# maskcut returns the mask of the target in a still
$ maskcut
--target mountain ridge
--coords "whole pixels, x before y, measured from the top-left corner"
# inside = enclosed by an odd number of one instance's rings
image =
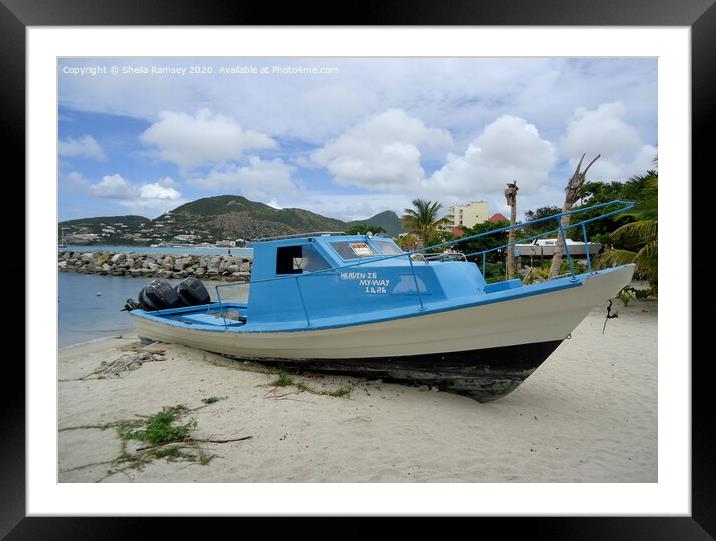
[[[172,242],[195,243],[214,243],[220,240],[249,239],[281,235],[306,233],[316,231],[343,231],[354,225],[361,224],[381,226],[393,237],[401,232],[400,220],[394,211],[384,211],[364,220],[345,221],[328,217],[300,208],[289,208],[277,209],[266,204],[235,195],[221,195],[202,198],[184,204],[153,219],[135,215],[83,218],[63,221],[58,224],[58,234],[61,226],[69,230],[68,241],[102,244],[142,244]]]

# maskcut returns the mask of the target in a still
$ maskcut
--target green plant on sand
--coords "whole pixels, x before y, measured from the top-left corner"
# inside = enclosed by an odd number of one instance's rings
[[[182,461],[206,465],[215,457],[198,444],[211,443],[221,444],[246,440],[253,437],[249,436],[227,439],[194,438],[191,433],[197,426],[197,420],[192,418],[182,422],[183,418],[191,412],[201,409],[222,399],[217,396],[202,400],[204,405],[190,409],[183,405],[164,407],[158,412],[148,416],[142,416],[138,419],[125,420],[101,425],[86,425],[61,429],[60,431],[96,428],[103,430],[115,428],[121,444],[121,452],[116,458],[110,461],[79,466],[68,471],[104,464],[111,464],[110,468],[98,482],[112,475],[132,469],[140,470],[156,459],[165,459],[171,462]]]
[[[618,292],[616,298],[620,300],[625,307],[628,306],[629,302],[633,299],[644,299],[648,297],[652,294],[652,289],[637,289],[631,286],[626,286]]]
[[[281,371],[271,385],[280,387],[284,387],[294,385],[293,380],[290,375],[285,372]]]
[[[350,395],[352,389],[348,387],[342,387],[338,389],[327,393],[328,395],[336,397],[344,397]]]
[[[189,411],[184,405],[165,407],[157,413],[150,416],[144,421],[122,423],[117,428],[120,439],[125,441],[132,440],[143,441],[155,446],[171,442],[179,442],[184,441],[189,437],[189,433],[196,427],[196,420],[192,419],[185,424],[175,425],[173,423]]]
[[[348,397],[352,391],[351,387],[344,386],[332,391],[321,391],[314,389],[302,382],[295,382],[289,374],[283,371],[279,371],[278,376],[270,385],[274,387],[283,387],[294,386],[300,392],[306,392],[317,395],[322,395],[336,397]]]

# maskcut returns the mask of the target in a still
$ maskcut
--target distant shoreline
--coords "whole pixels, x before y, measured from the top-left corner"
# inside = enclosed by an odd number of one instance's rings
[[[123,245],[99,244],[70,244],[63,247],[58,246],[58,252],[71,251],[87,252],[136,253],[180,255],[186,254],[195,255],[228,255],[229,248],[212,246],[207,247],[203,246],[190,245],[184,246],[179,245],[171,246]],[[240,256],[250,256],[253,252],[253,248],[241,247],[231,247],[231,255]]]

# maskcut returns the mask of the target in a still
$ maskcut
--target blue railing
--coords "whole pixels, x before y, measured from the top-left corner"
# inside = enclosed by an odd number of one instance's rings
[[[586,253],[588,272],[592,272],[592,265],[586,228],[587,224],[627,211],[634,207],[637,203],[632,201],[616,200],[609,202],[560,213],[555,215],[526,222],[516,224],[410,251],[392,255],[366,257],[357,262],[312,272],[254,280],[248,282],[221,284],[215,285],[220,312],[224,311],[219,288],[229,287],[246,286],[258,283],[291,279],[295,280],[298,294],[302,304],[307,326],[311,326],[311,322],[300,285],[299,279],[308,276],[314,276],[326,273],[337,273],[342,270],[370,263],[403,257],[407,257],[416,289],[420,312],[425,309],[417,277],[415,273],[413,254],[424,254],[437,248],[454,246],[459,244],[516,229],[524,229],[544,222],[557,221],[557,228],[481,251],[464,254],[465,258],[482,256],[482,272],[484,277],[486,270],[486,257],[489,253],[549,235],[557,233],[562,242],[564,253],[569,265],[572,280],[576,280],[575,268],[567,242],[567,233],[570,229],[581,227]],[[562,225],[562,218],[600,209],[616,205],[620,208],[604,214],[566,225]],[[227,325],[224,318],[225,328]]]

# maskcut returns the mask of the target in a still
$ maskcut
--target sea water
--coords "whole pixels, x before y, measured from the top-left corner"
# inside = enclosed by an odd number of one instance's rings
[[[121,311],[127,299],[131,298],[136,300],[140,290],[156,278],[150,277],[121,277],[83,274],[71,272],[58,272],[58,346],[62,347],[107,337],[131,334],[133,327],[133,319],[127,311]],[[221,300],[245,301],[248,294],[247,284],[235,282],[221,288]],[[213,301],[217,299],[215,286],[221,282],[204,281]],[[171,285],[176,285],[181,279],[169,279]]]

